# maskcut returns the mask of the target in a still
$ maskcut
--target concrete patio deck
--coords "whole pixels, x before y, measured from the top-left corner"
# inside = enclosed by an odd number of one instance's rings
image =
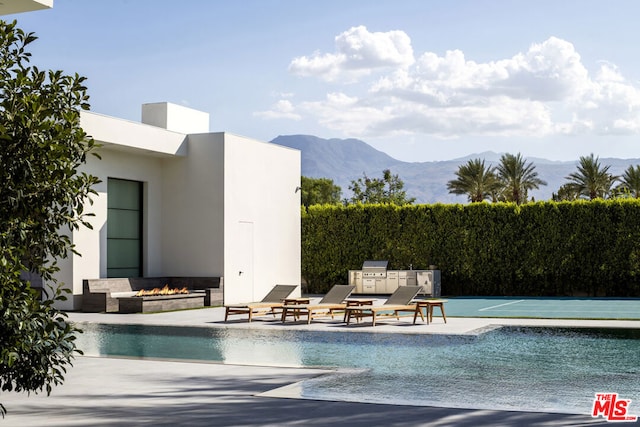
[[[213,363],[85,357],[77,358],[63,385],[55,388],[50,396],[2,393],[0,399],[9,412],[2,423],[12,426],[135,426],[139,425],[232,426],[320,426],[340,424],[354,426],[573,426],[609,424],[603,419],[582,415],[480,410],[304,400],[298,398],[290,385],[332,371],[323,369],[240,366]],[[220,307],[155,314],[120,314],[70,313],[70,318],[76,322],[198,326],[203,327],[321,330],[341,332],[357,331],[440,334],[467,334],[492,325],[529,325],[640,328],[640,321],[536,319],[504,319],[448,317],[447,325],[437,316],[430,325],[423,323],[412,325],[410,318],[390,321],[375,327],[358,325],[348,327],[336,321],[320,319],[308,326],[305,322],[284,324],[266,317],[250,324],[242,320],[223,322],[224,310]]]

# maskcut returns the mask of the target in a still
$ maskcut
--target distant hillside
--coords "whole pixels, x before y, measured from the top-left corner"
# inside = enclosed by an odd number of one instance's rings
[[[322,139],[314,136],[302,135],[293,135],[289,136],[279,136],[270,142],[277,144],[301,150],[302,154],[302,175],[317,178],[324,177],[333,178],[335,183],[342,182],[347,183],[343,190],[347,188],[351,180],[361,176],[363,172],[374,171],[380,172],[384,169],[404,163],[394,159],[388,155],[375,149],[364,142],[356,139]]]
[[[480,158],[494,165],[498,163],[501,153],[485,152],[446,161],[424,162],[405,162],[397,160],[358,139],[326,139],[305,135],[291,135],[274,138],[273,143],[301,150],[302,164],[302,175],[317,178],[329,178],[342,188],[344,198],[350,196],[349,185],[365,173],[370,177],[381,177],[383,169],[389,169],[403,180],[408,196],[416,198],[416,203],[467,203],[466,197],[449,194],[446,186],[447,182],[455,178],[455,173],[461,164],[466,163],[469,159]],[[548,200],[565,181],[565,177],[576,170],[577,161],[558,162],[540,158],[528,158],[535,166],[540,178],[549,184],[530,194],[537,200]],[[600,158],[601,164],[611,166],[610,172],[618,176],[631,164],[640,164],[640,159]]]

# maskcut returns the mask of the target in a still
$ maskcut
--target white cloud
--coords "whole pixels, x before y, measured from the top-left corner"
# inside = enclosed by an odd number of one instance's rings
[[[300,114],[296,113],[293,105],[290,100],[282,99],[273,105],[270,110],[259,112],[255,112],[252,114],[256,117],[267,119],[282,119],[297,120],[301,120]]]
[[[331,129],[341,131],[346,134],[359,135],[366,134],[369,126],[373,123],[377,123],[385,120],[387,113],[381,108],[367,105],[357,98],[346,95],[342,93],[329,93],[325,99],[321,101],[307,102],[301,104],[300,108],[306,112],[316,117],[321,124]]]
[[[473,61],[467,60],[462,52],[458,50],[446,52],[445,56],[441,57],[429,52],[422,55],[409,76],[403,76],[400,83],[385,79],[372,86],[372,91],[391,91],[401,88],[405,93],[426,94],[445,104],[485,104],[487,99],[503,97],[510,99],[550,102],[567,100],[581,96],[589,90],[591,86],[587,71],[581,63],[580,58],[570,43],[555,38],[551,38],[542,44],[535,44],[524,54],[520,53],[511,58],[479,64]]]
[[[371,104],[369,99],[361,99],[350,97],[343,93],[331,93],[325,100],[303,103],[300,107],[315,117],[322,125],[348,135],[365,136],[418,135],[422,134],[446,138],[453,138],[464,135],[477,134],[496,136],[543,136],[551,134],[554,130],[549,109],[543,103],[518,100],[502,97],[498,97],[490,100],[490,105],[459,105],[443,108],[432,108],[427,105],[411,105],[403,101],[393,102],[385,106]]]
[[[277,98],[286,99],[295,97],[293,92],[277,92],[273,91],[271,94],[272,97]]]
[[[352,87],[353,93],[330,93],[325,99],[299,104],[302,108],[325,126],[353,137],[378,137],[397,134],[434,136],[448,138],[469,135],[509,136],[547,136],[555,134],[609,134],[640,133],[640,89],[625,78],[615,65],[603,61],[596,72],[590,74],[572,43],[555,37],[531,45],[527,51],[515,54],[511,57],[480,63],[467,59],[461,50],[451,50],[440,56],[432,52],[423,52],[415,62],[409,38],[404,32],[370,33],[364,27],[355,27],[336,37],[336,53],[316,53],[309,57],[300,57],[293,60],[290,69],[294,74],[317,77],[326,81],[339,83],[380,72],[366,82],[367,92],[358,92],[358,87]]]
[[[345,78],[350,81],[369,74],[376,69],[391,67],[409,67],[414,61],[410,38],[402,31],[377,32],[371,33],[363,25],[349,29],[335,38],[336,52],[323,54],[316,52],[309,57],[305,56],[294,58],[288,69],[294,74],[302,76],[315,76],[328,81],[333,81],[339,78]]]

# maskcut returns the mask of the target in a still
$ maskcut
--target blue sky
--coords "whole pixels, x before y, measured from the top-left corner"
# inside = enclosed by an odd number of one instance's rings
[[[93,112],[139,121],[142,103],[168,101],[211,113],[211,131],[225,131],[268,141],[279,135],[310,134],[325,138],[358,138],[398,159],[409,161],[445,160],[490,150],[558,160],[572,160],[591,153],[604,157],[640,158],[640,57],[638,53],[640,2],[633,0],[428,0],[237,0],[54,0],[54,9],[8,16],[40,38],[31,45],[32,63],[42,68],[58,69],[87,76]]]

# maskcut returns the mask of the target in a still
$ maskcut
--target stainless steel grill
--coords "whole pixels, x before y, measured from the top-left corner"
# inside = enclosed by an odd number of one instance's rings
[[[363,262],[362,271],[362,278],[387,278],[387,271],[388,261],[383,261],[367,260]]]

